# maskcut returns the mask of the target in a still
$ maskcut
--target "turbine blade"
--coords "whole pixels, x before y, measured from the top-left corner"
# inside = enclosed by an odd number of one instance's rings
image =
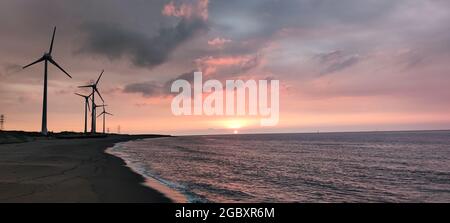
[[[95,88],[95,92],[97,92],[97,93],[100,97],[103,102],[104,102],[104,100],[101,95],[99,91]]]
[[[93,85],[84,85],[82,86],[77,86],[80,88],[93,87]],[[93,94],[91,93],[89,96],[90,96]]]
[[[113,116],[114,115],[108,112],[105,112],[105,114]]]
[[[51,58],[48,60],[54,65],[57,67],[69,77],[72,78],[65,70],[61,67]]]
[[[40,62],[44,60],[44,58],[42,57],[33,62],[25,66],[23,66],[23,70],[24,69],[35,64]]]
[[[89,100],[86,101],[88,109],[90,112],[90,109]]]
[[[104,114],[103,112],[101,113],[97,116],[97,118]]]
[[[53,47],[54,40],[56,28],[56,27],[55,25],[53,32],[51,43],[49,50],[49,54],[51,55]]]
[[[74,94],[82,97],[87,97],[83,95],[81,95],[83,94],[74,93]]]
[[[104,73],[104,71],[103,69],[95,84],[96,85],[99,83],[100,79],[101,78],[103,73]]]

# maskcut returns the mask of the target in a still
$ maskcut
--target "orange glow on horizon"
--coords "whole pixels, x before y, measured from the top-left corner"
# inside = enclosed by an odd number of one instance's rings
[[[227,119],[223,119],[218,121],[214,121],[210,124],[216,125],[214,126],[221,128],[231,129],[235,130],[244,128],[255,127],[258,123],[257,121],[250,118],[229,118]]]

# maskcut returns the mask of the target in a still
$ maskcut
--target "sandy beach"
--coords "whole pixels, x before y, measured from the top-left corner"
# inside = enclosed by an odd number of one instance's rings
[[[155,202],[159,203],[172,201],[161,193],[148,187],[142,185],[144,178],[130,170],[121,159],[105,153],[105,149],[112,146],[116,143],[141,138],[147,138],[156,136],[138,136],[115,135],[104,138],[74,139],[60,139],[42,140],[20,143],[0,144],[0,202]]]

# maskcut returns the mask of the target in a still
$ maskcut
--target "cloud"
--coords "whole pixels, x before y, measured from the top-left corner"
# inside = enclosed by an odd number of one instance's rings
[[[206,75],[219,75],[223,76],[225,75],[242,73],[254,68],[260,64],[260,59],[258,54],[254,54],[250,55],[245,55],[227,56],[217,57],[209,56],[200,58],[195,61],[199,70],[200,70]]]
[[[242,55],[240,56],[210,57],[199,58],[196,61],[198,68],[178,75],[176,77],[164,82],[150,81],[127,84],[123,89],[123,93],[131,93],[140,94],[144,97],[148,98],[157,97],[166,97],[171,95],[170,89],[173,82],[180,79],[185,80],[192,84],[194,80],[194,72],[198,71],[202,71],[204,75],[213,75],[215,78],[222,79],[230,75],[240,74],[257,66],[260,62],[258,55]]]
[[[223,48],[226,43],[230,43],[231,41],[230,39],[220,38],[221,37],[217,37],[213,39],[208,41],[208,45],[218,48]]]
[[[4,75],[7,75],[16,73],[22,70],[22,66],[17,64],[7,63],[6,64],[5,63],[3,67],[4,73]]]
[[[147,81],[149,82],[134,83],[126,85],[123,91],[123,92],[128,93],[138,93],[145,97],[156,97],[161,96],[163,92],[162,85],[154,81]]]
[[[206,23],[202,20],[182,20],[174,27],[160,29],[158,35],[152,37],[148,37],[141,33],[127,30],[122,27],[109,24],[91,23],[83,25],[83,29],[87,34],[84,44],[80,50],[83,53],[91,53],[97,55],[105,56],[111,60],[121,59],[124,56],[128,56],[132,63],[138,67],[143,67],[152,68],[167,61],[170,54],[180,45],[193,37],[198,33],[207,29]]]
[[[170,2],[163,7],[162,14],[167,16],[171,16],[183,18],[187,19],[196,18],[200,18],[205,21],[208,19],[208,8],[209,0],[202,0],[192,1],[194,0],[188,1],[186,0],[182,1],[180,0],[176,2],[172,1]]]
[[[173,82],[180,79],[185,80],[191,83],[193,83],[195,70],[193,70],[188,72],[177,75],[176,77],[167,81],[163,83],[158,82],[154,81],[150,81],[137,83],[132,83],[125,86],[123,90],[124,93],[131,93],[140,94],[144,97],[150,98],[155,97],[165,97],[171,95],[170,88]]]
[[[317,57],[322,67],[320,71],[320,75],[328,74],[343,70],[356,64],[360,61],[360,56],[357,54],[346,55],[341,51],[339,50],[327,53],[318,54]]]
[[[111,60],[116,60],[126,56],[130,59],[133,65],[140,67],[152,68],[166,62],[173,51],[182,44],[200,33],[208,30],[207,20],[208,14],[208,0],[199,0],[180,3],[178,7],[173,1],[165,5],[162,11],[163,15],[178,17],[182,19],[174,26],[161,28],[155,36],[150,37],[142,33],[131,30],[115,24],[88,22],[82,25],[82,29],[85,33],[85,40],[79,52],[105,56]]]
[[[194,80],[194,72],[198,71],[196,70],[191,70],[191,71],[180,74],[174,78],[166,82],[165,85],[168,90],[169,93],[170,91],[170,87],[172,83],[173,82],[177,80],[185,80],[192,84]]]
[[[226,1],[214,1],[210,8],[211,20],[226,29],[227,33],[239,37],[269,36],[282,28],[291,27],[295,27],[304,29],[319,28],[317,27],[326,28],[338,27],[344,25],[360,26],[364,27],[371,23],[384,18],[392,12],[398,6],[406,1],[372,0],[343,0],[339,1],[329,0],[322,0],[318,1],[308,0],[292,0],[272,1],[250,0],[243,1],[237,0],[228,0]]]

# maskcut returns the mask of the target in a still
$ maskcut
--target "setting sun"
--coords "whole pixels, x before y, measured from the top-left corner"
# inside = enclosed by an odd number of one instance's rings
[[[245,126],[246,122],[243,120],[229,120],[231,121],[227,121],[226,126],[227,128],[236,129],[243,128],[241,127]]]

